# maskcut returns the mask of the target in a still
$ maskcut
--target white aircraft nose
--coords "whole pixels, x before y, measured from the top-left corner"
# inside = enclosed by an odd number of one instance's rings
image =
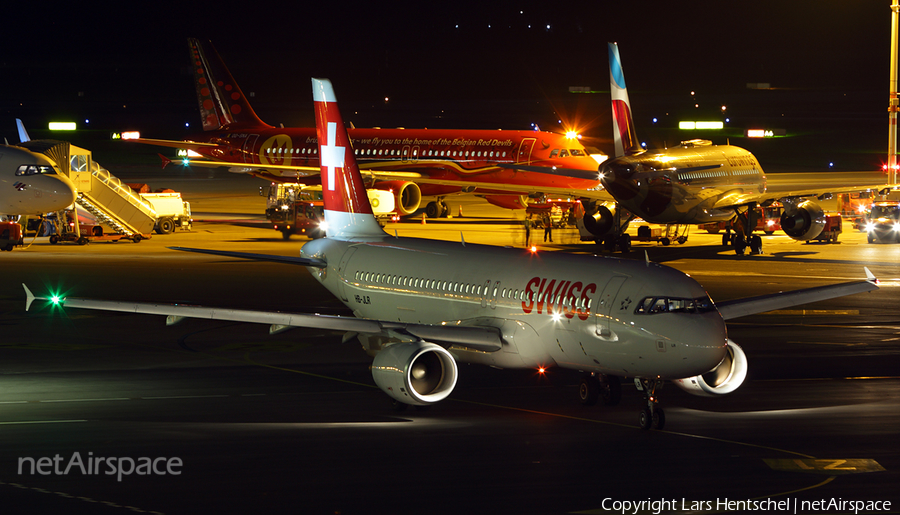
[[[33,213],[45,213],[59,211],[71,206],[75,202],[76,196],[76,189],[72,181],[66,176],[58,175],[40,175],[32,176],[28,182],[30,183],[28,189],[33,190],[34,194],[31,201],[31,209],[28,210]]]
[[[681,357],[696,370],[702,369],[709,370],[717,366],[725,356],[727,351],[727,333],[724,322],[718,313],[711,313],[703,316],[702,322],[691,327],[682,337]]]

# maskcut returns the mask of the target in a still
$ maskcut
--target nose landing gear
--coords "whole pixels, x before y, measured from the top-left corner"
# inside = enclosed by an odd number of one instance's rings
[[[648,405],[639,412],[639,424],[641,428],[645,430],[654,429],[662,430],[665,425],[665,414],[662,408],[658,406],[658,398],[656,392],[663,387],[664,381],[659,379],[652,379],[634,378],[635,387],[640,391],[644,392],[644,400]]]

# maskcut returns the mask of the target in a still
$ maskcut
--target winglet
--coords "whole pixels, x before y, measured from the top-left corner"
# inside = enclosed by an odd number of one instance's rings
[[[22,284],[26,294],[26,311],[29,311],[30,307],[32,303],[36,298],[28,287],[23,283]]]
[[[162,163],[162,169],[164,169],[173,161],[160,153],[158,153],[158,155],[161,159]]]
[[[866,267],[864,267],[864,269],[866,273],[867,281],[873,284],[877,284],[878,280],[876,276]]]
[[[650,262],[648,252],[645,248],[645,265],[648,266],[649,266]]]

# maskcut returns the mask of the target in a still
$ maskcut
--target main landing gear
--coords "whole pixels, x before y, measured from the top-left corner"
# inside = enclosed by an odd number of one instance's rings
[[[428,218],[446,218],[449,214],[449,208],[442,198],[438,198],[438,201],[432,201],[427,204],[425,208],[425,213]]]
[[[752,234],[757,224],[758,214],[755,202],[747,207],[744,212],[740,212],[736,211],[736,216],[735,221],[740,225],[741,231],[738,231],[733,234],[727,228],[721,243],[726,246],[730,245],[734,248],[736,255],[744,255],[748,247],[752,255],[762,254],[762,240],[760,236]]]
[[[662,408],[658,406],[658,398],[656,392],[663,387],[664,381],[659,379],[650,379],[634,378],[635,387],[640,391],[644,392],[644,400],[648,405],[640,411],[639,418],[639,424],[641,428],[645,430],[654,429],[662,430],[665,425],[665,414]]]
[[[604,405],[611,406],[617,405],[620,402],[622,393],[621,384],[619,377],[592,373],[584,376],[579,385],[579,398],[582,404],[586,406],[591,406],[596,404],[598,400],[602,399]]]

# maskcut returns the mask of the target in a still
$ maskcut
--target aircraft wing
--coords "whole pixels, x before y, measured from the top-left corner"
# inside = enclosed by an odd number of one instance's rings
[[[422,339],[437,344],[457,345],[484,352],[493,352],[501,350],[502,340],[498,328],[475,326],[412,324],[331,315],[275,312],[219,308],[180,304],[164,304],[73,298],[59,298],[37,296],[23,283],[26,294],[26,312],[34,301],[44,301],[57,305],[75,308],[157,315],[165,315],[167,325],[171,325],[185,318],[194,318],[266,324],[270,324],[270,334],[292,327],[305,327],[352,333],[359,333],[406,339]]]
[[[880,191],[894,189],[891,185],[882,184],[878,185],[849,185],[829,187],[825,186],[817,188],[789,189],[780,190],[776,189],[768,190],[764,193],[737,191],[724,193],[713,205],[713,209],[726,209],[754,203],[762,204],[771,201],[782,201],[789,198],[820,197],[836,194],[876,190]]]
[[[863,281],[850,282],[787,292],[781,292],[773,294],[716,303],[718,310],[724,319],[728,320],[745,316],[794,306],[878,289],[876,278],[869,269],[865,268],[867,279]]]
[[[122,141],[134,142],[159,146],[167,147],[190,150],[196,150],[204,148],[215,148],[219,146],[217,143],[195,142],[183,140],[167,140],[143,138],[134,138],[132,139],[125,139]]]

